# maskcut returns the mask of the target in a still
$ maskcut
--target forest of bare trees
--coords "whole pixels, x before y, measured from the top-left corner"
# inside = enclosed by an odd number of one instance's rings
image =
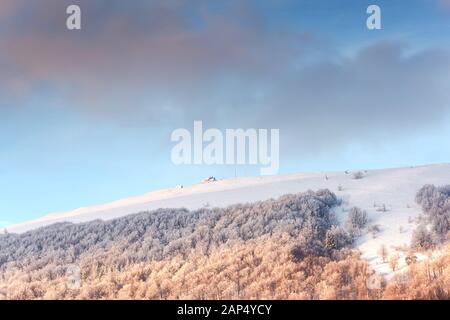
[[[207,255],[213,248],[258,238],[265,235],[276,233],[286,233],[298,239],[304,238],[306,242],[317,243],[320,251],[328,231],[336,224],[330,210],[339,203],[336,196],[327,190],[284,196],[277,200],[270,200],[253,204],[231,206],[224,209],[201,209],[193,212],[183,209],[164,209],[132,215],[109,221],[97,221],[81,224],[60,223],[22,234],[10,234],[0,237],[0,268],[9,267],[36,269],[49,263],[70,264],[90,253],[105,254],[113,247],[121,252],[116,258],[116,264],[120,267],[124,262],[133,263],[159,260],[176,255],[187,255],[194,250]]]
[[[358,232],[368,224],[367,213],[357,208],[349,209],[345,230],[341,228],[333,215],[333,209],[341,203],[328,189],[284,196],[279,199],[219,208],[191,211],[184,209],[164,209],[136,214],[109,221],[96,221],[80,224],[61,223],[22,234],[0,234],[0,299],[383,299],[450,299],[450,248],[443,249],[442,256],[431,261],[411,263],[408,271],[397,275],[388,284],[381,278],[378,287],[371,286],[370,282],[374,275],[367,264],[351,246]],[[426,186],[418,193],[417,200],[429,215],[433,233],[440,233],[448,202],[440,196],[449,190]],[[79,282],[77,286],[68,285],[71,272],[78,272]],[[399,261],[390,258],[389,264],[395,269]]]
[[[338,228],[332,213],[332,208],[340,203],[335,195],[327,190],[284,196],[278,199],[243,205],[237,205],[222,209],[204,209],[193,211],[182,209],[162,209],[152,212],[145,212],[109,221],[97,221],[81,224],[58,224],[21,234],[7,234],[0,238],[0,277],[1,290],[10,298],[20,298],[21,287],[26,293],[24,298],[44,298],[57,287],[50,288],[52,283],[63,287],[68,266],[79,265],[85,290],[90,280],[96,283],[105,275],[123,275],[140,266],[156,276],[158,268],[174,268],[168,275],[173,276],[179,269],[188,268],[193,270],[190,275],[198,273],[201,266],[208,266],[212,263],[218,263],[214,275],[221,268],[226,269],[227,264],[225,258],[230,255],[229,259],[240,258],[232,250],[246,254],[246,250],[262,250],[251,256],[256,261],[262,260],[265,254],[283,253],[290,258],[297,250],[302,250],[305,257],[318,257],[331,260],[336,251],[351,244],[351,240],[344,230]],[[228,282],[244,281],[249,275],[240,274],[246,263],[242,256],[242,261],[231,261],[228,267],[236,271],[227,271],[225,276]],[[167,298],[166,290],[160,288],[174,279],[159,279],[141,275],[146,284],[159,287],[162,293],[151,298]],[[226,297],[241,297],[246,286],[245,282],[236,284],[238,291]],[[86,298],[109,297],[102,294],[90,295]],[[272,253],[267,250],[276,245]],[[257,266],[252,264],[250,269],[254,270]],[[191,278],[189,287],[194,288]],[[172,293],[180,296],[182,291]],[[62,299],[66,294],[56,295]]]

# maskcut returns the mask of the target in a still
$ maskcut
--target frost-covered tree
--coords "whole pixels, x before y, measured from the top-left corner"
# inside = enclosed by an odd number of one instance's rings
[[[426,185],[418,191],[416,198],[416,202],[421,205],[422,209],[426,215],[426,220],[425,222],[430,224],[432,236],[434,238],[439,242],[445,240],[450,229],[450,185],[440,187],[436,187],[433,185]],[[423,234],[423,230],[419,231]]]
[[[378,252],[381,258],[383,263],[385,263],[387,262],[387,258],[389,254],[389,252],[386,246],[387,245],[382,244],[380,247],[380,248]]]
[[[348,246],[352,244],[352,239],[348,232],[341,228],[336,226],[334,226],[329,230],[327,231],[325,239],[325,247],[329,250],[337,250]]]
[[[411,243],[412,248],[425,249],[429,249],[433,247],[434,246],[434,242],[432,234],[430,233],[424,225],[420,225],[417,229],[413,231]]]
[[[399,256],[398,254],[394,254],[390,256],[389,261],[389,265],[394,273],[397,269],[399,264]]]
[[[367,212],[356,207],[353,207],[349,210],[346,225],[348,229],[351,233],[359,234],[361,230],[362,229],[367,226],[368,222],[368,217]]]

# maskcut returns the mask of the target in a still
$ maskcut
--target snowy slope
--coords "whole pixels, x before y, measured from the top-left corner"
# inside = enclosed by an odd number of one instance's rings
[[[70,212],[47,215],[39,219],[8,227],[8,231],[19,233],[57,222],[67,221],[72,222],[83,222],[98,219],[110,219],[142,211],[168,207],[173,208],[184,207],[190,209],[195,209],[207,206],[212,207],[220,207],[238,203],[250,202],[275,198],[284,194],[301,192],[312,189],[328,188],[344,200],[343,206],[337,210],[337,216],[343,220],[349,207],[356,206],[367,211],[372,223],[378,225],[381,231],[374,237],[370,234],[363,235],[358,241],[357,246],[378,273],[390,274],[388,264],[381,261],[378,252],[381,245],[385,244],[392,253],[397,250],[401,257],[404,253],[399,248],[409,244],[412,231],[416,226],[415,219],[422,213],[414,200],[416,192],[425,184],[445,185],[450,183],[450,164],[435,165],[395,169],[371,170],[364,173],[364,179],[354,180],[352,173],[338,172],[331,173],[297,174],[278,176],[241,178],[213,182],[178,188],[157,191],[103,205],[81,208]],[[379,211],[385,205],[386,211]]]

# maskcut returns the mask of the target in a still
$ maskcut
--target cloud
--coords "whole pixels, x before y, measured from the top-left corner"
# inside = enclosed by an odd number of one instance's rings
[[[449,83],[450,55],[448,51],[432,50],[409,55],[407,48],[401,45],[387,42],[381,42],[369,46],[358,52],[354,58],[344,58],[334,63],[320,63],[306,68],[291,76],[278,81],[279,88],[267,103],[273,107],[261,116],[270,125],[286,128],[288,134],[299,148],[309,149],[314,147],[327,148],[345,141],[367,141],[371,139],[382,140],[389,137],[398,137],[416,134],[423,130],[442,123],[450,108],[450,93],[445,86]],[[276,113],[276,117],[270,116]]]
[[[2,0],[2,2],[0,2],[0,21],[9,17],[13,16],[18,8],[17,3],[15,0]]]
[[[449,9],[450,7],[450,0],[438,0],[438,3],[444,8]]]
[[[164,124],[168,130],[181,126],[190,126],[193,120],[202,120],[209,126],[230,127],[280,128],[284,145],[296,145],[287,152],[313,152],[338,147],[348,141],[380,140],[390,135],[408,135],[438,124],[449,111],[450,95],[445,85],[449,80],[450,54],[438,49],[411,53],[406,45],[393,42],[379,42],[368,45],[351,56],[341,53],[331,41],[323,40],[318,33],[274,30],[256,1],[245,2],[239,1],[222,2],[198,1],[188,6],[183,1],[136,1],[131,5],[121,1],[76,1],[81,5],[83,14],[83,31],[71,32],[64,29],[64,10],[68,2],[45,0],[29,5],[27,10],[10,9],[9,16],[22,23],[2,36],[3,47],[8,48],[0,53],[0,66],[4,69],[0,81],[3,90],[0,107],[22,105],[15,103],[5,103],[7,99],[32,99],[44,89],[59,93],[67,102],[65,106],[85,115],[98,117],[102,121],[122,121],[128,118],[135,126],[138,122]]]
[[[295,32],[286,34],[273,33],[255,6],[247,7],[239,1],[230,1],[216,13],[217,8],[209,8],[206,1],[197,1],[194,12],[187,13],[182,1],[170,1],[152,5],[147,1],[138,1],[132,6],[125,6],[120,1],[109,1],[107,6],[91,1],[79,1],[83,12],[83,29],[80,33],[66,31],[61,16],[54,13],[63,11],[65,2],[46,1],[53,4],[53,10],[46,10],[47,6],[32,6],[33,15],[13,32],[5,37],[4,44],[8,49],[0,54],[0,63],[7,68],[1,81],[4,89],[20,97],[30,94],[44,83],[66,92],[74,99],[78,99],[78,108],[88,112],[110,112],[113,105],[145,92],[147,100],[155,102],[149,111],[159,113],[160,104],[174,100],[183,110],[188,104],[191,112],[209,95],[211,99],[227,90],[227,83],[235,79],[239,81],[251,81],[270,77],[284,67],[279,62],[302,56],[314,40],[309,34]],[[139,102],[131,100],[127,108],[141,108]],[[127,92],[126,96],[118,98],[116,92]]]

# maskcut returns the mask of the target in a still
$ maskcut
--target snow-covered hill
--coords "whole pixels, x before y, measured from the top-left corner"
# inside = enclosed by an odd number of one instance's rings
[[[381,261],[378,252],[383,243],[392,252],[397,252],[401,256],[405,254],[400,247],[409,245],[412,231],[416,226],[416,219],[422,212],[414,200],[416,192],[425,184],[445,185],[450,183],[450,164],[440,164],[427,166],[393,169],[363,171],[365,176],[361,179],[354,179],[353,172],[316,173],[312,174],[294,174],[278,176],[241,178],[211,182],[190,186],[157,191],[107,204],[83,208],[64,213],[50,214],[39,219],[8,227],[9,232],[20,233],[57,222],[67,221],[72,222],[83,222],[98,219],[110,219],[142,211],[164,208],[180,208],[197,209],[203,207],[221,207],[233,204],[258,201],[277,197],[285,194],[328,188],[343,200],[343,205],[336,213],[339,219],[345,219],[347,209],[353,206],[360,207],[368,212],[372,225],[378,225],[380,230],[377,234],[367,233],[358,240],[357,247],[377,272],[389,274],[389,265]],[[405,266],[401,262],[400,267]]]

